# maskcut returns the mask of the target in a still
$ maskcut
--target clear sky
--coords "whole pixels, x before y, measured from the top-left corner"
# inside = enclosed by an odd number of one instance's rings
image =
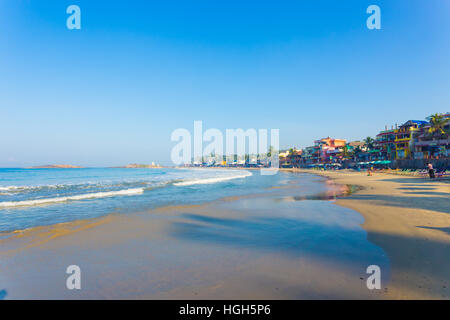
[[[386,126],[412,119],[422,120],[431,113],[450,111],[450,0],[293,1],[266,0],[102,1],[95,0],[75,1],[1,0],[0,5],[0,166],[8,167],[58,163],[67,163],[87,166],[120,165],[131,162],[148,163],[152,161],[170,164],[171,132],[177,128],[193,129],[193,120],[202,120],[205,128],[279,128],[281,147],[312,145],[312,140],[327,136],[356,140],[375,135]],[[381,30],[368,30],[366,9],[371,3],[381,7]],[[81,30],[68,30],[66,8],[75,3],[81,8]]]

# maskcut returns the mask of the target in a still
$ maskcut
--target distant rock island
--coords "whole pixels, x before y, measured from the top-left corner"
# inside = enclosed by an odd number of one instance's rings
[[[161,168],[163,167],[157,164],[151,163],[153,164],[128,164],[124,166],[118,167],[121,168]]]
[[[28,167],[32,169],[45,168],[84,168],[80,166],[79,166],[63,164],[55,164],[53,165],[46,165],[36,166]]]

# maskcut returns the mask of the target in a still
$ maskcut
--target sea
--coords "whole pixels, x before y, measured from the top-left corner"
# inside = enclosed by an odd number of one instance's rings
[[[201,168],[184,169],[166,168],[157,169],[135,168],[44,168],[36,169],[14,168],[0,168],[0,232],[7,232],[58,223],[103,216],[112,213],[126,214],[169,205],[198,204],[230,196],[269,192],[274,187],[288,185],[295,178],[292,174],[282,172],[272,175],[261,175],[257,170],[244,170]],[[303,178],[306,189],[302,194],[311,194],[323,192],[326,186],[306,174]]]

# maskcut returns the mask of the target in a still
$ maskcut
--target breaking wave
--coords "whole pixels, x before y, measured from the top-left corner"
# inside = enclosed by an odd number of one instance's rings
[[[16,201],[12,201],[0,202],[0,208],[24,206],[32,206],[71,201],[88,199],[99,198],[111,197],[118,196],[126,196],[140,194],[144,193],[144,188],[136,188],[132,189],[128,189],[116,191],[100,192],[69,196],[39,199],[32,200]]]
[[[247,171],[243,173],[238,175],[232,176],[219,177],[207,178],[188,180],[174,183],[175,186],[187,186],[199,184],[210,184],[217,183],[230,180],[237,179],[245,178],[252,175],[253,174]]]

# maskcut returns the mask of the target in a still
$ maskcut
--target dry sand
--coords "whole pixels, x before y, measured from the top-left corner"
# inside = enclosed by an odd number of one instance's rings
[[[376,173],[372,176],[368,176],[366,172],[338,171],[295,170],[301,172],[307,172],[317,174],[331,178],[337,183],[358,185],[364,188],[350,196],[338,199],[337,204],[358,211],[364,216],[365,220],[363,227],[368,233],[368,239],[375,244],[383,248],[389,257],[391,265],[391,280],[386,298],[391,299],[450,299],[450,180],[432,180],[424,178],[381,173]]]

